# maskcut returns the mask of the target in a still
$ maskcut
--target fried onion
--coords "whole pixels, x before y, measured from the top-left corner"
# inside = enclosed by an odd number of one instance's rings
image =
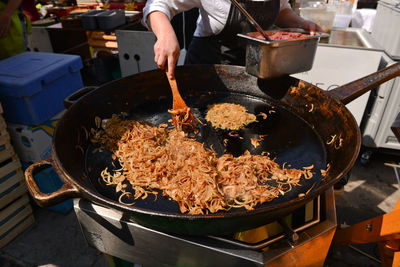
[[[234,157],[228,153],[218,158],[216,153],[211,149],[205,148],[202,144],[189,137],[182,131],[167,128],[165,124],[156,127],[146,122],[126,120],[113,116],[96,133],[90,140],[95,143],[113,152],[117,158],[122,168],[111,171],[106,168],[101,173],[102,178],[107,185],[114,186],[123,196],[131,198],[133,203],[140,198],[144,199],[150,194],[156,195],[161,191],[163,196],[167,197],[177,202],[182,213],[195,214],[213,213],[234,208],[243,207],[251,211],[257,205],[271,200],[286,193],[294,186],[298,185],[301,178],[309,178],[310,168],[306,167],[302,170],[282,168],[267,155],[251,155],[247,150],[242,156]],[[127,183],[131,184],[132,190],[127,191]]]
[[[233,130],[238,130],[246,125],[256,121],[256,116],[247,112],[246,108],[238,104],[228,103],[222,103],[218,104],[213,104],[209,106],[205,119],[210,122],[213,127],[217,128]]]

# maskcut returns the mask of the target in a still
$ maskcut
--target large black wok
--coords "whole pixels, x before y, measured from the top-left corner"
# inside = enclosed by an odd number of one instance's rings
[[[269,115],[266,121],[258,117],[259,121],[237,132],[243,139],[230,135],[227,131],[215,130],[208,126],[202,127],[200,140],[207,146],[212,146],[221,155],[224,151],[223,139],[228,138],[227,152],[237,156],[248,150],[255,155],[265,151],[270,152],[279,164],[289,164],[293,167],[298,168],[314,164],[314,175],[311,180],[301,180],[301,186],[294,188],[288,193],[270,202],[258,206],[253,210],[237,209],[205,215],[189,215],[180,213],[177,203],[160,196],[155,200],[150,196],[144,200],[137,200],[134,206],[120,204],[114,188],[105,186],[99,174],[106,167],[112,168],[111,152],[107,151],[93,153],[96,148],[88,140],[88,133],[91,128],[96,128],[95,117],[108,118],[113,114],[127,113],[127,119],[144,120],[157,124],[168,121],[171,117],[167,110],[172,104],[171,92],[164,72],[156,70],[138,74],[115,81],[94,90],[82,97],[69,108],[58,124],[53,139],[53,153],[50,158],[32,165],[26,171],[25,175],[29,190],[39,205],[44,206],[54,205],[68,198],[81,197],[102,205],[124,211],[124,216],[142,225],[165,232],[196,235],[220,234],[228,234],[262,225],[271,220],[289,213],[322,193],[341,179],[351,168],[355,162],[360,148],[360,132],[356,121],[344,105],[372,88],[400,74],[400,62],[369,77],[327,92],[303,81],[289,77],[267,80],[260,80],[247,74],[243,67],[220,65],[195,65],[178,67],[176,73],[179,89],[187,104],[194,109],[196,116],[203,120],[208,104],[223,102],[239,103],[255,114],[263,112]],[[52,165],[64,182],[64,187],[53,193],[45,194],[40,191],[32,176],[35,169],[48,164]],[[250,143],[250,139],[261,134],[266,135],[260,146],[255,149]],[[329,170],[326,176],[322,176],[320,171],[327,169],[328,165]]]

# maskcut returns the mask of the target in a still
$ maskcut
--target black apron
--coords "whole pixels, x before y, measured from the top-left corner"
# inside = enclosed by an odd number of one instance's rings
[[[185,64],[220,64],[241,65],[245,65],[245,45],[237,35],[238,33],[247,34],[245,33],[257,31],[255,29],[243,14],[237,9],[235,5],[231,4],[231,5],[227,21],[222,31],[218,35],[205,37],[193,37],[188,49]],[[262,28],[266,30],[272,27],[279,13],[280,5],[280,0],[253,1],[249,0],[237,0],[253,17]]]

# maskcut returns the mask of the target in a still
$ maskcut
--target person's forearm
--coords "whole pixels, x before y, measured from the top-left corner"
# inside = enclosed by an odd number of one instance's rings
[[[278,27],[287,28],[291,28],[291,27],[295,28],[297,27],[301,28],[304,22],[304,19],[303,19],[295,13],[292,9],[288,8],[284,8],[286,9],[281,10],[275,23]]]
[[[318,32],[323,32],[322,28],[318,25],[312,21],[306,20],[297,15],[293,10],[289,8],[284,8],[286,9],[281,10],[278,16],[277,20],[275,24],[279,27],[284,28],[300,28],[310,32],[311,36],[317,33]]]
[[[148,16],[148,23],[155,35],[156,35],[157,39],[164,39],[164,36],[171,36],[171,35],[175,36],[175,33],[167,15],[159,11],[151,12]]]
[[[1,14],[3,16],[11,17],[11,16],[14,12],[20,5],[22,1],[23,0],[9,0],[9,1],[5,8]]]
[[[167,66],[169,78],[174,78],[175,65],[179,57],[180,53],[180,49],[178,41],[174,30],[171,24],[167,15],[159,11],[154,11],[147,16],[148,23],[157,38],[157,40],[154,46],[155,59],[154,59],[159,68],[163,69]]]

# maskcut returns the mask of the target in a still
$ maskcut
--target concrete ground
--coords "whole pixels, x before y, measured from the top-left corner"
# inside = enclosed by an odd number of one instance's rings
[[[18,267],[39,266],[79,267],[94,266],[98,267],[107,266],[104,256],[96,250],[87,246],[82,234],[74,212],[72,211],[67,214],[62,214],[36,207],[34,210],[35,224],[5,247],[0,250],[0,266],[14,266]],[[399,186],[393,169],[383,164],[387,162],[400,162],[400,157],[391,155],[375,153],[369,164],[365,166],[357,162],[352,170],[349,182],[345,187],[343,193],[339,195],[336,202],[338,223],[350,225],[391,211],[400,196]],[[381,266],[375,259],[379,259],[379,253],[376,244],[369,244],[360,246],[355,246],[361,253],[350,247],[331,247],[325,265],[330,267],[349,266]],[[361,254],[366,252],[368,255]]]

